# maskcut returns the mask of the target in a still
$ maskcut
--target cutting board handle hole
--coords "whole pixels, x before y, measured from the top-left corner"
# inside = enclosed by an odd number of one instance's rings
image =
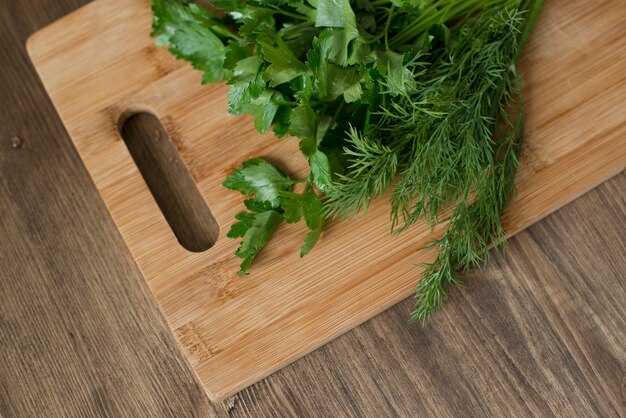
[[[130,114],[126,113],[120,118],[120,133],[131,155],[176,238],[183,248],[193,252],[204,252],[215,244],[219,235],[219,226],[180,156],[178,151],[158,117],[148,112],[139,112]]]

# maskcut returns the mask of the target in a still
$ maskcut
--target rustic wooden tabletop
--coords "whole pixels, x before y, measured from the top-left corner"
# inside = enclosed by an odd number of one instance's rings
[[[413,303],[409,299],[221,404],[210,404],[181,353],[61,124],[25,52],[24,43],[29,34],[87,2],[83,0],[0,1],[0,391],[0,416],[360,416],[624,416],[626,412],[626,227],[626,174],[622,173],[512,239],[505,255],[495,254],[488,269],[467,275],[468,288],[454,291],[448,304],[425,326],[408,324],[407,319]]]

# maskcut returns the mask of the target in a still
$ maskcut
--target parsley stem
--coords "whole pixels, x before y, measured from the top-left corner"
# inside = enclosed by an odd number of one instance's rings
[[[385,26],[382,32],[374,37],[363,42],[369,44],[376,42],[384,37],[386,49],[389,50],[388,40],[388,36],[390,24],[395,10],[395,6],[394,5],[389,9],[386,21]]]
[[[309,21],[309,18],[305,16],[298,14],[289,12],[274,6],[271,7],[275,10],[275,12],[291,18],[305,21]]]
[[[384,38],[386,50],[389,50],[389,46],[388,37],[389,29],[392,18],[395,11],[395,5],[392,5],[388,13],[388,17],[386,23],[383,33],[384,33]]]
[[[236,35],[227,28],[220,25],[212,25],[211,30],[217,35],[224,38],[229,38],[237,41],[240,42],[244,39]]]
[[[331,122],[329,125],[330,129],[332,129],[336,121],[346,102],[342,100],[341,99],[340,103],[335,112],[332,119],[331,118]]]
[[[459,2],[461,1],[452,0],[448,2],[442,1],[433,3],[423,11],[420,18],[416,20],[416,24],[405,28],[392,38],[390,44],[393,48],[399,46],[409,41],[427,30],[433,25],[439,23],[444,23],[458,17],[468,17],[478,10],[487,8],[498,5],[518,5],[521,0],[476,0]],[[424,18],[424,16],[429,16],[429,18]]]

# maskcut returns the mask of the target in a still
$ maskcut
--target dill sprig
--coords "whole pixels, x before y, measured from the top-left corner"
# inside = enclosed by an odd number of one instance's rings
[[[450,47],[425,63],[423,57],[413,68],[413,84],[382,106],[377,124],[366,136],[351,129],[346,154],[351,156],[348,170],[331,189],[326,202],[332,215],[347,214],[366,209],[368,201],[379,196],[391,186],[392,225],[399,233],[424,217],[432,224],[438,222],[441,213],[449,213],[443,236],[428,245],[438,249],[435,261],[424,266],[424,274],[416,289],[416,308],[412,317],[416,320],[424,320],[440,306],[449,287],[461,283],[456,273],[481,264],[487,259],[489,245],[502,243],[505,235],[500,216],[512,194],[524,116],[519,78],[515,66],[524,14],[516,8],[506,7],[482,13],[463,24]]]

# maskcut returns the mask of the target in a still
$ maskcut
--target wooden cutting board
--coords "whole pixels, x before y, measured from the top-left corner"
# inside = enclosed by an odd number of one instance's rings
[[[300,260],[298,249],[306,232],[301,225],[282,226],[244,279],[236,276],[239,261],[233,255],[238,243],[225,237],[243,198],[219,186],[228,172],[244,160],[259,155],[269,157],[290,174],[302,174],[306,170],[294,139],[278,141],[270,134],[256,134],[249,117],[228,116],[225,85],[200,86],[200,74],[155,46],[149,36],[151,19],[148,0],[98,0],[31,36],[26,47],[83,161],[171,327],[210,398],[217,402],[289,363],[410,295],[421,273],[414,264],[432,259],[433,253],[416,253],[434,234],[422,223],[398,238],[389,237],[388,207],[384,201],[373,205],[367,216],[348,221],[331,222],[314,252]],[[504,218],[510,234],[520,231],[623,169],[626,164],[626,14],[622,0],[589,1],[552,0],[547,3],[521,64],[528,111],[527,133],[518,180],[518,194]],[[207,251],[195,253],[182,249],[119,134],[118,124],[129,111],[150,110],[162,120],[187,170],[220,227],[216,244]]]

